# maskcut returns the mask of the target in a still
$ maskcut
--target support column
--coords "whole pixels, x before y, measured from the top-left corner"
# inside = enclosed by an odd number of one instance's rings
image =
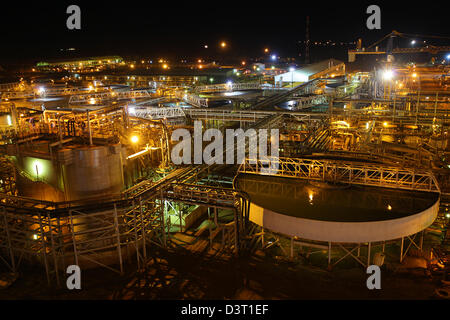
[[[89,145],[92,146],[93,144],[92,137],[92,133],[91,129],[90,120],[89,110],[87,110],[87,123],[88,127],[89,141]]]
[[[331,242],[328,242],[328,267],[332,266],[331,265]]]
[[[294,255],[294,239],[295,238],[291,237],[290,246],[290,258],[293,259]]]
[[[119,258],[120,270],[120,274],[123,274],[123,265],[121,249],[120,237],[120,233],[118,223],[117,208],[115,203],[114,205],[114,224],[116,236],[117,244],[117,249]]]
[[[404,241],[404,237],[401,238],[401,243],[400,258],[400,263],[402,262],[403,258]]]

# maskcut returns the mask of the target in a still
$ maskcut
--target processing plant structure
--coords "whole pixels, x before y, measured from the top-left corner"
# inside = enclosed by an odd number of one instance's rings
[[[399,254],[394,258],[401,262],[410,251],[432,250],[435,257],[447,242],[446,231],[450,187],[449,130],[450,118],[449,65],[445,64],[396,63],[392,58],[395,52],[387,52],[389,58],[370,71],[354,70],[344,62],[331,59],[263,81],[228,81],[212,84],[190,75],[159,76],[138,74],[132,69],[120,75],[90,70],[113,59],[122,64],[122,58],[104,57],[88,71],[69,72],[49,63],[40,63],[34,71],[15,81],[0,83],[0,162],[0,261],[15,272],[25,264],[38,265],[49,283],[61,285],[67,266],[75,264],[85,268],[105,268],[121,274],[126,264],[145,265],[149,247],[169,248],[177,244],[176,235],[184,233],[199,239],[191,251],[215,250],[232,255],[241,255],[278,246],[288,259],[294,259],[298,251],[321,254],[330,270],[345,260],[353,260],[359,267],[383,263],[385,251],[394,246]],[[170,138],[178,128],[193,133],[194,123],[200,121],[203,129],[236,130],[279,129],[279,157],[255,160],[247,154],[243,162],[234,164],[174,164],[170,155],[177,142]],[[430,231],[443,234],[441,243],[427,244],[424,238]],[[357,54],[386,54],[359,48],[348,53],[354,61]],[[268,174],[264,170],[268,160],[279,169]]]

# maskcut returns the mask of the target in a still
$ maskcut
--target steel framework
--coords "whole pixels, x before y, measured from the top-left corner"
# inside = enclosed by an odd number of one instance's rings
[[[222,83],[224,84],[219,84],[199,86],[198,86],[193,89],[197,92],[216,92],[231,91],[250,90],[254,90],[277,89],[272,85],[268,84],[254,83]]]
[[[193,94],[187,93],[183,91],[177,90],[174,93],[175,98],[182,100],[196,107],[203,108],[208,108],[208,99],[200,98],[200,97]]]
[[[388,167],[380,165],[355,163],[347,163],[342,161],[330,160],[317,160],[294,158],[272,158],[268,157],[264,159],[252,159],[246,158],[237,171],[241,173],[260,174],[267,172],[267,168],[277,168],[269,174],[274,176],[298,178],[303,179],[338,182],[361,185],[382,187],[431,192],[441,192],[437,181],[432,172],[418,170],[394,167]]]
[[[95,99],[96,103],[100,102],[113,99],[121,100],[125,99],[152,98],[148,90],[132,90],[130,91],[116,91],[96,93],[73,95],[70,97],[69,102],[70,104],[83,103],[89,103],[91,99]]]

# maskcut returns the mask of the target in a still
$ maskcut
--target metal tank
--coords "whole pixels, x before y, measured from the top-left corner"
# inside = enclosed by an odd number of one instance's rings
[[[122,163],[122,159],[120,149],[120,145],[113,145],[111,146],[97,146],[79,147],[71,150],[72,158],[69,164],[64,165],[63,172],[64,184],[68,200],[77,200],[105,195],[118,194],[123,188],[124,184]]]

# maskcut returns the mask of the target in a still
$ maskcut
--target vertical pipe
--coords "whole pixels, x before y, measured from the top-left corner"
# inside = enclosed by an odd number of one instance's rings
[[[87,110],[87,123],[88,127],[89,141],[89,145],[91,146],[93,145],[92,138],[92,134],[90,120],[89,110]]]
[[[53,235],[53,230],[50,214],[47,214],[47,219],[49,227],[50,236],[51,242],[51,251],[52,253],[55,270],[56,279],[57,283],[57,286],[60,286],[60,283],[58,266],[56,254],[57,249],[56,251]]]
[[[65,246],[63,240],[63,236],[61,224],[60,217],[55,218],[57,219],[58,235],[58,243],[60,248],[62,252],[62,270],[65,270],[65,265],[66,267],[65,260]]]
[[[45,234],[44,229],[42,223],[42,217],[40,213],[39,213],[38,217],[39,221],[39,226],[41,235],[42,251],[45,267],[47,277],[48,285],[50,285],[50,278],[49,267],[47,259],[46,245],[45,238]]]
[[[76,265],[79,266],[78,259],[77,248],[75,239],[74,228],[72,212],[72,210],[69,210],[70,223],[72,236],[73,248],[74,248],[75,262]]]
[[[180,208],[179,213],[179,222],[180,232],[183,232],[182,223],[182,211]]]
[[[263,249],[264,247],[264,229],[265,228],[261,227],[261,245]]]
[[[371,252],[371,242],[369,242],[368,245],[368,249],[367,262],[367,266],[371,265],[370,264]]]
[[[165,219],[165,203],[163,195],[163,191],[161,188],[160,192],[161,200],[161,218],[163,242],[164,248],[166,245],[166,236]]]
[[[235,254],[239,254],[240,243],[239,242],[239,223],[238,214],[238,210],[236,207],[234,210],[234,216],[235,222],[234,227],[235,239]]]
[[[120,269],[120,273],[123,274],[123,263],[121,250],[120,235],[119,227],[118,223],[117,208],[115,202],[114,204],[114,223],[116,235],[117,243],[117,249],[119,257]]]
[[[135,244],[136,255],[137,259],[137,264],[138,270],[140,269],[140,265],[139,250],[138,240],[137,225],[137,218],[136,213],[135,202],[133,199],[132,204],[133,218],[134,226]]]
[[[139,201],[139,210],[141,225],[141,231],[143,246],[143,250],[144,264],[145,264],[147,260],[146,241],[146,235],[145,224],[143,208],[142,202],[142,198],[140,196]]]

